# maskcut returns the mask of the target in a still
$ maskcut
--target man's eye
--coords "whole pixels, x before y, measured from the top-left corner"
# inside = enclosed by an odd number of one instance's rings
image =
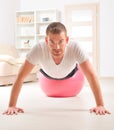
[[[52,41],[49,42],[52,44],[54,44],[54,42]]]
[[[63,40],[58,43],[60,44],[64,43],[63,42]]]

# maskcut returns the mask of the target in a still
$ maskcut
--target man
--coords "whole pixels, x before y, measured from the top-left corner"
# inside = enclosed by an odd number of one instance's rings
[[[106,114],[110,114],[110,112],[105,109],[104,105],[100,88],[100,85],[96,75],[90,63],[87,55],[80,47],[77,43],[69,41],[69,37],[67,35],[67,31],[65,27],[62,23],[58,22],[54,22],[49,25],[48,26],[46,30],[46,35],[45,42],[36,44],[33,48],[27,55],[25,62],[21,68],[15,82],[14,82],[11,94],[9,105],[8,109],[3,113],[8,115],[17,114],[19,113],[17,112],[24,112],[23,109],[16,107],[17,100],[22,86],[23,82],[25,78],[30,72],[36,64],[40,64],[41,67],[44,72],[48,75],[53,78],[56,78],[62,80],[62,78],[67,77],[67,76],[75,67],[77,62],[85,75],[89,83],[95,98],[96,103],[96,107],[90,109],[90,112],[94,112],[97,114],[103,115]],[[56,67],[58,68],[56,72],[55,66]]]

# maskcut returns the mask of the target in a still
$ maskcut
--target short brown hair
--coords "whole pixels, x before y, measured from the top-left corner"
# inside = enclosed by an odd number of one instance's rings
[[[62,23],[58,22],[54,22],[50,24],[49,24],[46,30],[46,34],[48,35],[49,33],[56,34],[60,34],[61,32],[65,32],[66,36],[67,34],[67,32],[66,28]]]

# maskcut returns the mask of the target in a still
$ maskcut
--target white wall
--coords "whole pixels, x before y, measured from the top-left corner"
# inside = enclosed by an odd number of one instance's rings
[[[14,44],[14,38],[15,38],[14,34],[15,30],[15,25],[14,27],[15,23],[15,10],[19,7],[19,3],[18,0],[0,0],[0,44]]]
[[[100,5],[101,10],[100,19],[101,23],[100,21],[100,72],[101,76],[103,76],[114,77],[114,57],[113,59],[114,53],[114,1],[112,0],[101,0]]]

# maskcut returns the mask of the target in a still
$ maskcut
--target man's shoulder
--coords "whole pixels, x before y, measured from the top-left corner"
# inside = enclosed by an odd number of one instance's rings
[[[41,45],[39,46],[44,45],[45,45],[45,42],[40,42],[36,43],[37,46]]]
[[[46,45],[45,42],[39,42],[35,44],[35,46],[38,50],[39,47],[40,49]]]
[[[78,46],[78,42],[74,41],[75,40],[70,40],[69,42],[69,46],[74,47]]]

